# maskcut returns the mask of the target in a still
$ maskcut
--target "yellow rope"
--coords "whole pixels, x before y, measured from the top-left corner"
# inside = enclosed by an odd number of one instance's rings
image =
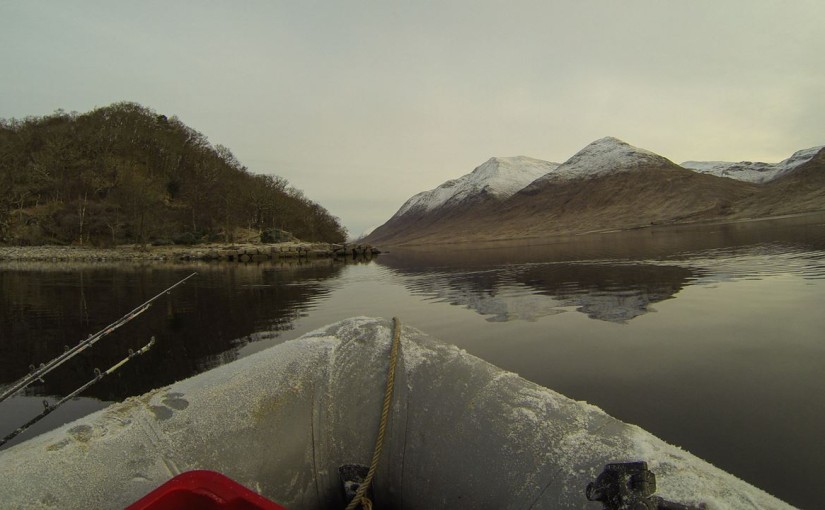
[[[364,480],[359,487],[353,499],[346,508],[346,510],[354,510],[360,504],[364,510],[372,510],[372,501],[365,495],[371,484],[382,452],[384,437],[389,416],[390,406],[392,400],[396,367],[400,342],[400,331],[401,333],[400,321],[397,317],[393,317],[393,336],[387,380],[380,423],[374,451],[370,467]]]

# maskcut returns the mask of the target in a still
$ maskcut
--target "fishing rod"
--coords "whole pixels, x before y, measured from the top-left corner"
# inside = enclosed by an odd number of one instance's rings
[[[81,341],[72,348],[67,348],[64,353],[37,368],[31,365],[29,373],[18,381],[5,389],[0,394],[0,403],[37,380],[42,380],[43,376],[50,372],[89,347],[121,326],[130,321],[147,310],[155,300],[168,293],[198,273],[194,272],[143,303],[117,320],[96,333]]]
[[[55,404],[51,405],[45,400],[43,401],[44,409],[41,413],[0,440],[0,447],[48,415],[69,400],[75,397],[105,377],[113,373],[133,358],[142,354],[151,349],[155,342],[154,335],[147,344],[136,352],[129,348],[129,355],[117,363],[104,372],[96,368],[94,369],[95,377],[63,398]]]

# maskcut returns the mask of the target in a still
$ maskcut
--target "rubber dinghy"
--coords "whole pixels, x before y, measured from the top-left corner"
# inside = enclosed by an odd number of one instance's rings
[[[125,401],[0,452],[0,491],[3,508],[124,508],[181,472],[200,468],[218,471],[291,510],[344,508],[344,495],[337,468],[347,463],[370,465],[383,398],[393,327],[391,320],[354,317],[183,381]],[[793,507],[633,425],[612,418],[597,407],[568,398],[509,373],[412,328],[403,326],[390,420],[373,487],[375,508],[598,509],[602,504],[585,499],[585,488],[609,463],[645,460],[656,476],[658,496],[677,503],[724,509],[781,509]]]

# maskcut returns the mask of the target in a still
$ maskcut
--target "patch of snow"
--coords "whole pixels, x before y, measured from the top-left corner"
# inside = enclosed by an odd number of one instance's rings
[[[457,203],[469,198],[485,193],[500,199],[508,198],[538,178],[556,169],[559,164],[522,156],[514,157],[492,158],[464,176],[446,182],[434,189],[416,194],[405,203],[394,216],[398,217],[412,211],[431,211],[448,203]]]
[[[613,137],[605,137],[589,144],[561,165],[553,172],[537,180],[536,183],[552,181],[563,181],[582,178],[588,178],[632,170],[642,165],[655,164],[659,165],[672,163],[665,158],[650,151],[635,147],[623,141]]]
[[[811,160],[816,154],[822,150],[825,146],[818,146],[795,152],[792,156],[778,163],[752,162],[748,161],[736,162],[712,161],[686,161],[681,164],[682,167],[698,172],[753,183],[765,183],[792,172],[801,165]]]

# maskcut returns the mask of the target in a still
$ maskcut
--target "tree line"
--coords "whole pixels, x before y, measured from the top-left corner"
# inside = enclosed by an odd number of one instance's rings
[[[0,119],[0,242],[11,244],[70,244],[113,245],[129,243],[193,243],[209,241],[232,242],[240,229],[287,232],[305,241],[343,242],[347,235],[339,220],[279,176],[250,173],[226,147],[211,144],[205,136],[174,117],[168,118],[138,104],[124,101],[80,115],[59,110],[51,115],[21,119]]]

